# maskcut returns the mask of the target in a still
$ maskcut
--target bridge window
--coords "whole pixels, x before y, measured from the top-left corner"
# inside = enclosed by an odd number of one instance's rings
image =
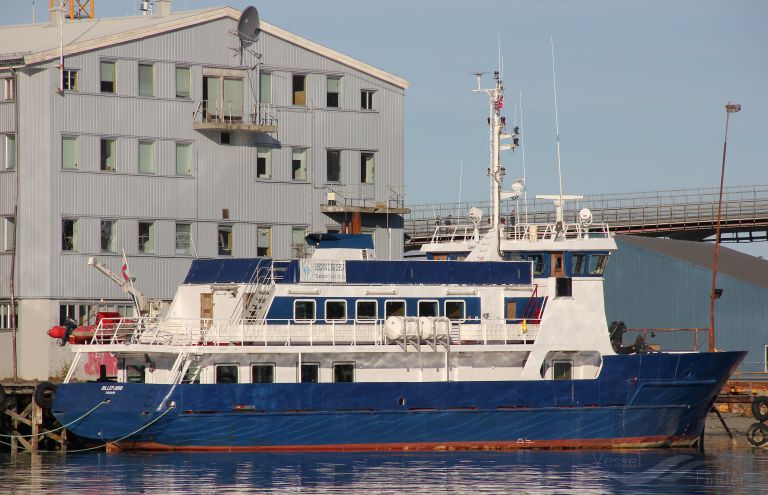
[[[333,367],[334,369],[334,382],[354,382],[354,377],[355,363],[334,363]]]
[[[580,275],[584,274],[585,264],[585,259],[586,255],[582,254],[572,254],[572,275]]]
[[[386,300],[385,303],[385,319],[391,316],[406,316],[406,304],[404,300]]]
[[[589,256],[589,275],[599,276],[603,275],[604,271],[607,261],[607,255],[604,254],[600,255],[596,255],[594,254]]]
[[[462,321],[466,318],[466,314],[465,301],[461,300],[457,301],[445,301],[445,316],[452,320]]]
[[[314,300],[296,300],[294,303],[294,321],[302,323],[310,323],[315,321],[315,314],[316,309]]]
[[[438,301],[434,300],[430,300],[426,301],[418,301],[418,316],[433,317],[439,316],[439,305]]]
[[[300,367],[300,383],[319,383],[319,363],[302,363]]]
[[[572,369],[573,365],[572,361],[553,361],[553,374],[552,376],[554,380],[572,380]]]
[[[344,300],[329,300],[325,302],[325,320],[328,321],[342,322],[346,321],[347,317],[347,302]]]
[[[274,383],[274,364],[257,364],[251,366],[252,374],[252,383]]]
[[[362,321],[369,322],[377,320],[377,302],[374,300],[361,300],[356,302],[356,321]]]
[[[233,364],[222,364],[215,366],[215,383],[220,384],[225,384],[238,383],[238,366]]]

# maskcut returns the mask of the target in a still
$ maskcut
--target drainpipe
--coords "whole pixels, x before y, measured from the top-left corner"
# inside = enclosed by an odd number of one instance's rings
[[[17,69],[12,69],[14,77],[15,103],[15,157],[16,161],[14,171],[15,186],[14,209],[13,215],[14,221],[14,240],[11,255],[11,262],[9,283],[10,301],[11,308],[10,313],[11,318],[12,340],[12,354],[13,376],[14,381],[18,381],[17,344],[17,321],[15,287],[15,276],[16,258],[18,242],[19,220],[18,212],[19,196],[19,170],[21,165],[19,115],[20,117],[20,93],[18,73]]]

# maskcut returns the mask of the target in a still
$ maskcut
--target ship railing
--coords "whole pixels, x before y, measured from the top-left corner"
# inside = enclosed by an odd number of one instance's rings
[[[276,319],[255,321],[246,319],[236,320],[188,319],[171,318],[159,321],[153,318],[125,318],[113,325],[98,328],[90,344],[135,344],[159,346],[219,346],[223,345],[294,346],[318,345],[333,346],[365,345],[370,346],[396,345],[401,341],[387,339],[383,320],[333,322],[302,320]],[[453,320],[450,334],[421,339],[417,336],[410,335],[405,338],[409,343],[438,341],[455,345],[517,344],[535,340],[540,320],[519,320]]]
[[[533,242],[544,240],[571,240],[589,238],[606,238],[611,236],[609,225],[604,223],[586,225],[577,223],[564,223],[559,227],[554,223],[544,223],[540,224],[525,224],[503,225],[502,237],[511,240],[525,240]],[[474,224],[464,223],[456,223],[449,221],[442,223],[438,222],[434,228],[430,243],[436,243],[474,241],[476,228]],[[478,239],[487,233],[491,228],[487,225],[477,226]]]

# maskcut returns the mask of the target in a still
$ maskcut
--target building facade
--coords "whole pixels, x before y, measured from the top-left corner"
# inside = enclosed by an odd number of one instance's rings
[[[0,377],[12,376],[11,298],[16,301],[18,372],[20,378],[41,379],[60,373],[71,353],[61,353],[45,331],[70,316],[84,323],[95,307],[131,312],[130,302],[111,280],[87,265],[92,255],[118,273],[125,253],[136,284],[149,297],[170,299],[194,257],[290,257],[303,254],[305,233],[349,230],[373,233],[378,258],[396,258],[402,255],[403,133],[404,93],[407,81],[262,21],[255,40],[237,37],[239,11],[227,7],[160,15],[61,22],[55,11],[49,24],[0,27],[0,288]]]

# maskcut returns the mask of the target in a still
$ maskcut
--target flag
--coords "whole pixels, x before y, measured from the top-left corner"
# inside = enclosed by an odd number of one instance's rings
[[[504,105],[504,98],[502,94],[493,104],[495,112],[496,111],[498,111],[502,109]]]

